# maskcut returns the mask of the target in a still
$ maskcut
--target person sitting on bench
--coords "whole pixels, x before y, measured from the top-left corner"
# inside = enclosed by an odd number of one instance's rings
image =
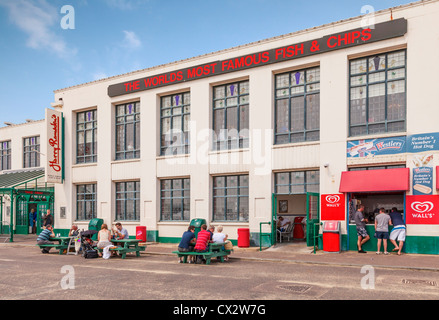
[[[179,245],[178,246],[178,251],[181,252],[192,252],[194,249],[194,244],[196,240],[195,233],[194,235],[195,230],[195,226],[189,226],[187,231],[183,233],[181,241]],[[193,256],[189,256],[189,263],[193,263]],[[181,256],[178,263],[182,263],[182,257]]]
[[[50,225],[46,225],[46,227],[40,234],[37,239],[37,244],[40,245],[49,244],[53,244],[52,240],[51,242],[50,239],[51,237],[55,237],[55,234],[54,234],[52,225],[48,224]],[[42,249],[42,253],[49,253],[49,252],[51,248],[49,247],[47,247]]]
[[[211,234],[207,230],[207,226],[208,225],[205,224],[201,225],[201,230],[198,232],[197,239],[196,243],[194,248],[196,252],[207,252],[208,250],[208,243],[211,242],[210,238]],[[201,256],[197,256],[197,260],[201,260]]]

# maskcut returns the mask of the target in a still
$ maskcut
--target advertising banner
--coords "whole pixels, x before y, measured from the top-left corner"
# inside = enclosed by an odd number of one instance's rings
[[[375,139],[368,139],[362,140],[348,141],[347,146],[347,158],[362,157],[397,154],[406,152],[406,139],[405,135],[400,137],[396,137]]]
[[[46,182],[55,183],[63,183],[63,156],[62,133],[62,112],[57,111],[50,109],[46,109],[46,140],[47,152],[45,166],[45,176]]]
[[[413,195],[428,195],[432,194],[433,188],[433,168],[431,167],[421,167],[417,168],[413,168]]]
[[[413,135],[407,137],[407,152],[412,153],[422,152],[426,151],[439,150],[439,133],[429,133],[425,134],[421,134]]]
[[[406,198],[406,224],[439,224],[439,195],[407,195]]]
[[[346,220],[345,199],[345,194],[321,194],[321,220]]]

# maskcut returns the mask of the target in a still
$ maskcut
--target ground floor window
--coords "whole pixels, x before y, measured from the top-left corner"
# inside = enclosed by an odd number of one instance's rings
[[[283,172],[275,173],[275,194],[304,194],[310,192],[319,193],[319,184],[320,178],[318,170],[314,170],[310,171],[299,171]]]
[[[76,185],[76,220],[90,220],[96,217],[96,204],[97,184],[84,184],[82,185]]]
[[[160,181],[161,195],[161,215],[160,219],[163,221],[189,221],[190,217],[190,178],[185,178],[183,179],[168,179]]]
[[[234,175],[232,176],[219,176],[213,178],[213,221],[233,221],[248,222],[249,216],[249,175]]]
[[[116,217],[115,217],[117,221],[136,221],[140,220],[140,181],[131,181],[129,182],[120,182],[116,183]]]

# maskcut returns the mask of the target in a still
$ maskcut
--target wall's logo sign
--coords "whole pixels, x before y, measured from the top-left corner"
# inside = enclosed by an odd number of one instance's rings
[[[437,212],[439,208],[439,195],[407,195],[406,198],[406,224],[439,224],[439,212]]]
[[[340,196],[336,195],[328,195],[327,197],[326,195],[326,200],[328,204],[334,204],[339,202],[340,200]]]
[[[434,208],[434,204],[433,203],[428,201],[426,202],[422,202],[416,201],[418,202],[413,202],[411,205],[411,207],[414,211],[422,214],[423,213],[427,213],[431,212]]]
[[[344,194],[321,194],[321,220],[345,220],[345,199]]]

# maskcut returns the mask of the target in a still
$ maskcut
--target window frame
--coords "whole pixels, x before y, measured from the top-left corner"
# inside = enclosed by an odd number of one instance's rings
[[[249,200],[250,178],[248,174],[238,174],[234,175],[230,175],[214,176],[212,182],[212,220],[215,222],[249,222]],[[227,218],[228,214],[227,199],[230,198],[237,198],[237,205],[236,220],[231,220]],[[224,216],[220,218],[215,211],[215,199],[223,199],[224,211]],[[247,202],[247,217],[243,217],[241,220],[240,211],[240,205],[242,198]],[[237,187],[227,187],[227,178],[231,177],[237,177]],[[215,187],[215,179],[219,178],[224,178],[225,186],[223,187]],[[247,177],[247,186],[241,186],[240,177]],[[224,190],[224,195],[215,195],[215,190]],[[236,194],[228,195],[227,191],[231,189],[236,189]],[[242,190],[247,190],[246,194],[242,194]]]
[[[115,183],[115,221],[140,221],[140,193],[141,189],[140,181],[121,181]],[[134,219],[127,219],[127,205],[128,201],[133,201],[134,206],[133,209]],[[134,187],[133,191],[127,191],[127,183],[133,183]],[[123,212],[119,213],[118,210],[118,200],[122,203],[121,207]],[[123,191],[118,191],[118,185],[123,185]],[[126,196],[131,193],[134,194],[134,197],[128,197]],[[118,195],[125,195],[121,198],[118,198]]]
[[[89,183],[87,184],[80,184],[76,185],[76,220],[79,221],[88,221],[97,217],[97,184],[95,183]],[[91,202],[92,204],[91,209],[92,207],[91,218],[87,220],[87,203],[88,203]],[[87,188],[87,186],[92,186],[93,189],[91,193],[86,192]],[[79,217],[79,208],[82,207],[83,217]],[[80,193],[79,191],[80,187],[84,187],[84,192]],[[86,195],[91,195],[92,199],[86,199]],[[84,199],[79,199],[79,195],[83,195]]]
[[[76,164],[95,163],[97,162],[97,142],[98,144],[97,137],[97,109],[92,109],[94,110],[89,110],[76,113]],[[91,148],[90,154],[86,154],[86,132],[91,132],[92,137]],[[79,155],[79,134],[82,133],[84,134],[83,140],[84,138],[84,150],[83,155]],[[81,114],[84,114],[84,122],[79,122],[79,118]],[[88,113],[92,113],[92,120],[86,120]],[[87,124],[91,123],[92,128],[87,128]],[[84,126],[83,129],[79,129],[80,124]],[[91,159],[87,161],[87,158],[91,158]],[[83,159],[83,162],[78,160]]]
[[[11,168],[11,140],[0,141],[0,171],[6,170],[10,170]]]
[[[191,105],[191,94],[189,90],[185,92],[179,93],[160,97],[160,156],[169,155],[167,151],[172,145],[172,154],[190,154],[190,133],[189,126],[191,111],[190,109]],[[171,143],[171,146],[164,145],[163,136],[167,134],[163,132],[163,120],[169,118],[170,122],[171,140],[172,142],[174,135],[174,118],[177,118],[180,117],[180,123],[181,127],[180,132],[180,144]],[[164,99],[170,98],[171,102],[170,106],[164,106]],[[181,96],[181,104],[174,105],[174,103],[178,102],[174,97]],[[187,137],[185,137],[186,132],[184,131],[185,125],[185,121],[187,121]],[[173,113],[179,108],[181,108],[181,113],[175,114]],[[170,111],[170,115],[164,115],[164,111],[168,110]],[[187,107],[189,108],[189,112],[184,112]],[[189,119],[185,120],[185,116],[189,116]],[[188,99],[190,101],[185,101]]]
[[[290,195],[305,194],[309,192],[316,193],[320,193],[320,170],[303,170],[299,171],[292,171],[274,172],[274,193],[277,195]],[[303,173],[303,183],[293,183],[294,179],[292,178],[292,174]],[[278,180],[278,174],[288,174],[288,183],[280,184]],[[312,172],[318,174],[317,182],[308,182],[308,177],[307,179],[308,173],[312,175]],[[282,192],[278,192],[278,187],[288,187],[288,193]],[[293,188],[298,187],[303,185],[303,192],[293,192]],[[319,190],[311,190],[312,186],[317,186]]]
[[[250,80],[233,81],[219,85],[212,86],[212,129],[213,127],[212,148],[213,151],[236,150],[247,148],[249,147],[249,137],[248,132],[250,128]],[[237,132],[239,136],[237,137],[230,137],[228,126],[228,114],[227,109],[236,108]],[[222,128],[218,129],[219,133],[217,135],[216,121],[216,117],[215,115],[217,110],[224,110]],[[242,109],[247,108],[248,128],[242,128],[240,113],[246,111]],[[236,95],[227,96],[228,90],[232,85],[237,85],[236,91]],[[224,87],[223,97],[217,97],[216,89]],[[220,138],[222,129],[227,133],[227,137],[225,140]],[[237,103],[232,105],[227,105],[227,100],[231,100],[236,98]],[[242,94],[241,93],[241,87],[245,84],[247,84],[247,92]],[[217,102],[223,101],[223,106],[216,107]],[[242,134],[246,133],[242,130],[247,130],[247,136]],[[241,99],[246,99],[246,101],[241,102]]]
[[[349,119],[348,136],[353,137],[389,133],[405,132],[407,127],[407,49],[400,49],[357,58],[349,60],[348,89],[348,115]],[[389,99],[388,84],[394,82],[403,81],[404,81],[404,119],[388,120],[388,103]],[[384,96],[384,121],[370,123],[369,118],[370,105],[369,86],[384,84],[385,93]],[[365,123],[352,125],[351,123],[352,109],[352,89],[363,87],[365,87],[366,93],[365,118]],[[369,59],[385,54],[385,69],[369,71]],[[399,53],[404,51],[404,66],[388,67],[388,55]],[[352,74],[352,62],[358,61],[366,58],[367,69],[366,67],[366,72]],[[393,70],[398,70],[400,69],[404,69],[404,75],[405,76],[393,79],[388,79],[388,73]],[[389,131],[388,126],[389,123],[397,123],[399,122],[404,122],[403,130],[397,131]],[[369,80],[370,75],[379,74],[380,72],[384,72],[385,78],[383,81],[376,81],[371,83]],[[366,76],[366,84],[352,85],[352,79],[361,76]],[[384,124],[386,130],[378,132],[370,132],[370,126],[379,125],[380,124]],[[365,127],[366,133],[353,134],[352,131],[353,128]]]
[[[36,136],[35,136],[23,138],[23,168],[27,168],[40,167],[40,136],[38,135]],[[33,145],[32,143],[32,139],[35,139],[35,143]],[[28,141],[31,143],[28,145],[26,145],[26,141]],[[35,157],[33,159],[31,158],[34,153]]]
[[[160,179],[160,221],[177,221],[186,222],[190,220],[190,189],[191,191],[190,182],[190,178],[177,178],[173,179]],[[163,204],[163,200],[170,200],[170,206],[169,219],[164,219]],[[180,202],[181,208],[180,212],[181,216],[179,220],[175,218],[173,209],[174,201]],[[171,185],[171,189],[163,189],[163,182],[170,181]],[[175,188],[173,184],[179,180],[181,184],[181,188]],[[181,196],[174,196],[174,192],[181,192]],[[186,208],[185,204],[185,200],[189,200],[188,208]],[[170,196],[168,197],[163,194],[170,191]],[[186,182],[190,183],[189,184],[189,188],[186,188]],[[189,212],[186,218],[185,216],[185,211]]]
[[[136,102],[131,102],[119,104],[115,105],[115,159],[116,161],[120,160],[139,159],[140,157],[141,126],[140,111],[140,101],[134,101]],[[133,149],[131,150],[128,149],[127,140],[127,126],[133,124],[132,134],[133,136]],[[123,126],[123,144],[122,149],[118,151],[118,127]],[[118,116],[118,108],[124,106],[124,113]],[[130,105],[134,106],[135,110],[131,113],[127,113],[127,107],[129,111]],[[127,118],[133,116],[133,120],[127,120]],[[139,135],[136,134],[137,126],[139,131]],[[124,121],[118,122],[119,119],[123,119]],[[138,145],[138,148],[135,147]]]
[[[274,128],[274,145],[278,145],[292,143],[300,143],[318,141],[320,140],[320,81],[321,83],[320,74],[320,65],[307,68],[294,70],[286,72],[280,73],[274,75]],[[291,130],[292,122],[292,100],[299,97],[303,97],[303,129],[294,131]],[[318,106],[319,110],[318,115],[318,129],[307,129],[307,118],[308,98],[313,96],[318,96],[319,102]],[[278,115],[278,102],[284,100],[288,100],[288,131],[286,132],[278,133],[278,123],[277,119]],[[318,81],[307,81],[307,76],[309,72],[318,69],[319,76]],[[303,83],[293,85],[292,80],[292,75],[303,72]],[[280,87],[278,85],[278,77],[288,75],[288,86]],[[303,140],[297,141],[292,141],[292,137],[300,134],[303,133]],[[292,89],[303,86],[303,92],[297,93],[292,93]],[[279,143],[278,136],[288,136],[288,141]],[[288,90],[288,94],[284,96],[278,96],[277,92],[281,90]],[[313,138],[307,139],[308,135],[316,132],[318,133],[318,139]],[[308,91],[308,87],[313,85],[318,85],[318,89],[310,91]]]

